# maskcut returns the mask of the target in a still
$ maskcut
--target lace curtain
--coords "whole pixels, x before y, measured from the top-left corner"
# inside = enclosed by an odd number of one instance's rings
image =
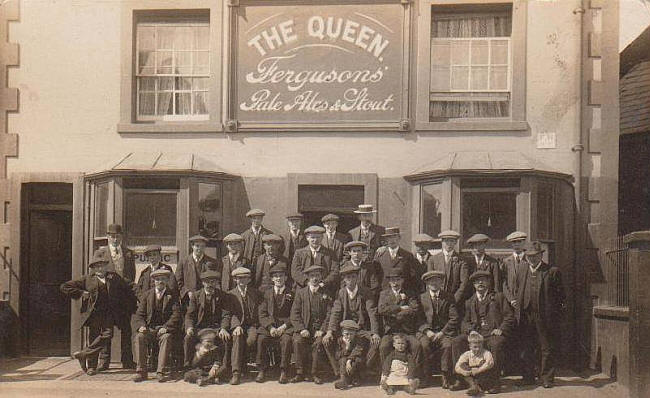
[[[484,15],[458,14],[454,15],[446,14],[434,14],[432,20],[431,36],[434,38],[460,38],[483,37],[509,37],[511,34],[511,17],[505,14],[501,15]]]

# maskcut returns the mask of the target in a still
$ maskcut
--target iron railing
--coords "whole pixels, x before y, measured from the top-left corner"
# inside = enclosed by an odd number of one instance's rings
[[[609,248],[605,250],[604,272],[607,283],[607,305],[622,307],[629,307],[629,274],[628,255],[629,251],[624,241],[624,237],[620,236],[609,241]]]

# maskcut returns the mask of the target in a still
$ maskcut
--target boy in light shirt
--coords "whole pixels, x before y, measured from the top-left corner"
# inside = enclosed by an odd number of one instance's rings
[[[498,379],[494,369],[494,360],[492,354],[487,350],[483,348],[483,336],[473,330],[468,336],[469,350],[461,355],[455,367],[455,372],[463,376],[470,387],[466,392],[467,395],[474,396],[486,391],[489,393],[496,393],[495,387],[497,384]]]

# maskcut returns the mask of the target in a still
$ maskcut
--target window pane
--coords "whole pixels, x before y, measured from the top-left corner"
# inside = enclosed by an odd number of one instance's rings
[[[141,51],[146,50],[150,50],[152,51],[156,49],[154,37],[155,28],[152,26],[138,26],[137,31],[137,48]]]
[[[203,26],[199,27],[194,27],[194,49],[199,50],[209,50],[209,26]]]
[[[510,233],[516,229],[516,192],[463,192],[462,199],[462,220],[463,242],[474,234],[481,233],[487,234],[492,239],[491,246],[496,247],[508,247],[505,243],[505,237]]]
[[[471,43],[471,61],[472,65],[480,64],[483,65],[487,65],[489,60],[489,46],[487,41],[483,40],[473,40]]]
[[[155,91],[155,87],[156,79],[158,78],[152,77],[143,77],[138,79],[140,92],[141,91]]]
[[[485,90],[488,88],[488,84],[487,80],[488,76],[488,66],[484,67],[472,67],[471,72],[471,85],[470,90]]]
[[[185,114],[183,115],[191,114],[191,93],[176,93],[176,114]]]
[[[158,104],[157,115],[169,115],[173,114],[172,92],[158,93]]]
[[[452,65],[469,65],[469,45],[470,45],[469,41],[462,40],[464,41],[456,41],[452,42],[451,49]]]
[[[463,66],[458,67],[452,67],[451,90],[468,90],[469,86],[469,67]]]
[[[163,52],[157,52],[157,74],[169,74],[173,73],[172,62],[172,52],[168,51]]]
[[[176,90],[190,90],[192,89],[192,85],[191,78],[180,78],[180,77],[175,79],[176,81]]]
[[[108,183],[100,183],[95,186],[95,201],[94,205],[95,216],[94,220],[95,230],[94,237],[102,237],[106,235],[107,225],[107,218],[108,196]]]
[[[490,89],[495,90],[507,90],[508,88],[507,71],[507,67],[503,66],[495,66],[491,68],[490,75]]]
[[[188,75],[192,73],[192,52],[174,52],[175,62],[175,73],[178,74]]]
[[[145,245],[149,244],[176,245],[176,233],[177,197],[176,192],[165,193],[155,192],[126,192],[126,207],[125,228],[129,233],[127,236],[127,245]]]
[[[206,92],[197,92],[193,94],[194,96],[194,108],[192,113],[195,114],[207,114],[208,93]]]
[[[157,50],[172,50],[173,48],[175,27],[171,26],[159,26],[156,28],[157,42]]]
[[[450,41],[432,40],[431,54],[431,58],[432,66],[437,65],[444,65],[446,66],[450,64],[451,45]]]
[[[199,215],[199,233],[204,236],[211,239],[215,239],[220,238],[222,221],[222,191],[221,184],[215,183],[199,183],[198,186],[199,203],[198,201]]]
[[[155,74],[155,52],[151,51],[140,51],[138,56],[139,62],[139,68],[138,73],[143,74]]]
[[[435,67],[432,69],[431,80],[431,91],[450,91],[450,67]]]
[[[194,38],[194,28],[189,26],[181,26],[175,28],[174,37],[174,50],[192,50],[195,39]]]
[[[164,91],[170,91],[174,89],[174,78],[172,77],[163,77],[159,78],[159,90]]]
[[[155,115],[155,93],[140,93],[139,98],[139,109],[138,111],[140,115]]]
[[[428,234],[433,237],[437,237],[441,230],[441,220],[442,216],[441,212],[442,188],[442,184],[438,183],[437,184],[423,185],[421,193],[420,213],[421,219],[421,232]]]
[[[201,51],[203,52],[194,52],[193,54],[194,58],[193,71],[194,74],[209,74],[209,52]]]
[[[192,89],[196,91],[197,90],[207,90],[208,88],[208,78],[194,78],[192,79],[193,85]]]
[[[509,64],[508,55],[509,45],[507,40],[493,40],[491,43],[491,64]]]

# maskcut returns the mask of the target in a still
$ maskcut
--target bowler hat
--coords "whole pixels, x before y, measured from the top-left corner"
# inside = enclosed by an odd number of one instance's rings
[[[321,222],[324,223],[331,221],[337,221],[337,223],[340,219],[340,217],[335,214],[334,214],[331,213],[326,215],[321,218]]]
[[[217,271],[208,269],[200,274],[200,279],[202,280],[217,279],[221,279],[221,273]]]
[[[393,236],[400,235],[400,229],[397,227],[387,227],[382,235],[382,237],[388,237]]]
[[[209,241],[207,238],[199,234],[198,234],[189,238],[189,241],[190,243],[198,241],[202,241],[206,243]]]
[[[293,213],[286,216],[287,221],[288,220],[295,219],[302,219],[305,217],[300,213]]]
[[[282,238],[279,236],[275,234],[267,234],[262,236],[262,242],[267,243],[277,243],[282,242]]]
[[[155,279],[157,277],[168,277],[171,275],[171,271],[167,270],[169,269],[161,268],[159,268],[151,272],[150,277]]]
[[[251,275],[251,270],[245,267],[237,267],[231,272],[231,276],[234,277],[250,277]]]
[[[91,260],[88,264],[88,268],[90,268],[96,265],[105,264],[109,262],[109,261],[106,250],[99,249],[94,252]]]
[[[439,238],[444,239],[449,238],[456,239],[460,238],[460,234],[458,232],[451,230],[447,230],[440,232],[438,235]]]
[[[285,264],[281,263],[275,263],[269,270],[269,274],[280,273],[287,273],[287,267]]]
[[[424,273],[421,278],[424,281],[434,278],[439,278],[444,279],[446,276],[444,272],[442,271],[432,270]]]
[[[119,224],[109,224],[107,227],[107,234],[123,234],[122,226]]]
[[[528,236],[525,232],[520,231],[516,231],[511,233],[506,237],[506,241],[511,242],[515,241],[526,240]]]
[[[345,250],[348,250],[353,247],[358,247],[367,248],[368,246],[365,242],[359,241],[352,241],[347,243],[346,243],[344,247]]]
[[[198,334],[199,339],[204,340],[206,339],[215,340],[218,334],[218,330],[211,328],[204,328],[199,331]]]
[[[242,236],[238,234],[234,233],[231,233],[229,234],[223,238],[223,242],[225,243],[238,242],[243,242],[244,240]]]
[[[316,234],[321,234],[325,233],[325,229],[323,227],[315,225],[313,225],[305,229],[304,233],[307,234],[311,234],[309,233]]]
[[[354,213],[359,214],[369,214],[376,213],[376,210],[373,209],[373,205],[371,204],[359,204],[357,210],[354,210]]]
[[[412,241],[415,243],[434,243],[435,239],[429,235],[424,233],[416,234]]]
[[[313,265],[311,266],[306,268],[303,272],[305,274],[310,274],[308,273],[313,272],[317,271],[321,272],[325,271],[325,268],[321,266],[317,265]]]
[[[479,278],[484,277],[491,278],[491,275],[489,271],[481,270],[477,270],[469,277],[470,281],[473,281]]]
[[[246,213],[246,217],[261,216],[265,216],[265,212],[263,210],[259,209],[251,209]]]
[[[353,264],[354,263],[349,262],[343,266],[339,271],[339,274],[343,275],[349,273],[358,272],[360,271],[360,267]]]
[[[527,256],[530,255],[534,255],[544,253],[542,252],[546,252],[539,241],[531,241],[533,242],[528,242],[524,247]]]
[[[153,244],[155,245],[150,245],[146,246],[144,250],[144,254],[147,254],[154,251],[161,252],[161,246],[159,245]]]
[[[344,329],[359,331],[360,329],[360,325],[359,327],[358,323],[353,320],[345,320],[341,322],[340,321],[340,326],[343,330]]]
[[[474,235],[470,237],[467,241],[468,244],[476,243],[480,243],[489,241],[490,238],[487,235],[483,234],[474,234]]]

